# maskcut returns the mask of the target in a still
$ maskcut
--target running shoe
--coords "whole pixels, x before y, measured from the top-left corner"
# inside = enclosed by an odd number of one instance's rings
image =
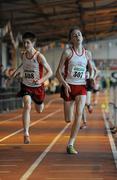
[[[112,128],[114,129],[111,129],[111,133],[114,134],[116,134],[117,133],[117,129],[116,128]]]
[[[88,112],[91,113],[93,112],[93,108],[91,104],[90,104],[88,105],[87,106]]]
[[[69,120],[65,120],[66,123],[71,123],[71,121]]]
[[[97,101],[94,101],[94,105],[96,106],[97,105]]]
[[[77,154],[79,152],[76,151],[72,145],[68,145],[70,146],[67,146],[67,153],[70,154]]]
[[[110,129],[111,131],[115,129],[115,127],[110,127]]]
[[[30,142],[30,137],[28,136],[24,136],[24,144],[29,144]]]
[[[86,129],[87,128],[87,124],[85,123],[86,124],[83,123],[80,127],[80,129]]]

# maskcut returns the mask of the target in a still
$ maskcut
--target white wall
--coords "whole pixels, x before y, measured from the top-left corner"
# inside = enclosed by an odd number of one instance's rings
[[[59,48],[54,48],[53,49],[49,49],[49,50],[45,52],[47,53],[44,53],[45,56],[52,69],[53,73],[55,74],[58,64],[60,60],[60,59],[63,49]]]
[[[91,50],[93,57],[93,59],[104,59],[106,60],[117,59],[117,41],[116,39],[114,40],[99,41],[94,43],[89,43],[85,45],[87,49]],[[48,49],[44,54],[54,73],[55,73],[57,67],[60,60],[60,59],[63,49],[62,49],[58,47],[59,48]]]
[[[108,59],[106,60],[113,59],[117,59],[117,41],[116,39],[114,40],[98,41],[99,42],[91,43],[87,44],[87,48],[90,49],[93,55],[93,59]]]

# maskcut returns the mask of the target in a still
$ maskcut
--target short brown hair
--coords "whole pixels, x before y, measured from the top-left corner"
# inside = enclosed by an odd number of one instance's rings
[[[36,41],[36,37],[34,33],[30,32],[25,32],[22,37],[23,41],[25,39],[30,39],[32,43],[33,42]]]
[[[69,31],[68,36],[68,38],[69,42],[71,39],[71,35],[74,30],[79,30],[81,29],[77,26],[72,27]]]

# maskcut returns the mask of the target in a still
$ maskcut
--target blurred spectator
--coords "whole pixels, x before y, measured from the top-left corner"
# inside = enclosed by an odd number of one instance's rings
[[[58,91],[59,83],[56,77],[52,77],[54,78],[49,79],[49,84],[48,89],[50,94],[57,93]]]
[[[0,87],[2,87],[3,75],[3,66],[4,65],[0,64]]]
[[[46,80],[44,83],[44,85],[46,93],[49,93],[49,80]]]
[[[104,75],[101,79],[101,85],[102,91],[105,91],[107,87],[107,83],[105,78]]]
[[[55,93],[56,89],[56,83],[54,78],[50,78],[52,79],[49,79],[49,90],[51,94]]]
[[[3,88],[6,89],[10,86],[9,82],[10,84],[9,79],[9,70],[10,68],[9,67],[7,68],[3,71]]]
[[[96,105],[97,105],[98,101],[98,99],[100,88],[100,79],[101,81],[100,73],[96,76],[93,90],[93,104]]]
[[[117,72],[112,72],[110,78],[110,86],[116,86],[117,84],[117,79],[116,75],[117,77]]]

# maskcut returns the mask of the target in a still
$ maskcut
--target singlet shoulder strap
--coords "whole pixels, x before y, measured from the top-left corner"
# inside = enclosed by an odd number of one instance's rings
[[[41,59],[40,58],[41,53],[38,51],[37,52],[35,55],[37,60]]]
[[[36,56],[37,51],[37,49],[31,57],[29,57],[31,58],[27,57],[26,51],[25,53],[25,57],[30,60],[30,59],[34,58],[35,54]]]
[[[85,49],[85,55],[88,61],[89,60],[91,59],[91,58],[89,54],[89,51]]]
[[[74,52],[72,47],[69,47],[69,50],[71,50],[71,55],[66,59],[70,60],[73,56]]]
[[[21,53],[21,57],[23,60],[26,52],[24,51],[22,52]]]
[[[82,54],[78,54],[75,49],[76,48],[72,47],[73,51],[76,55],[80,57],[81,56],[84,54],[85,54],[85,50],[86,49],[82,48]]]

